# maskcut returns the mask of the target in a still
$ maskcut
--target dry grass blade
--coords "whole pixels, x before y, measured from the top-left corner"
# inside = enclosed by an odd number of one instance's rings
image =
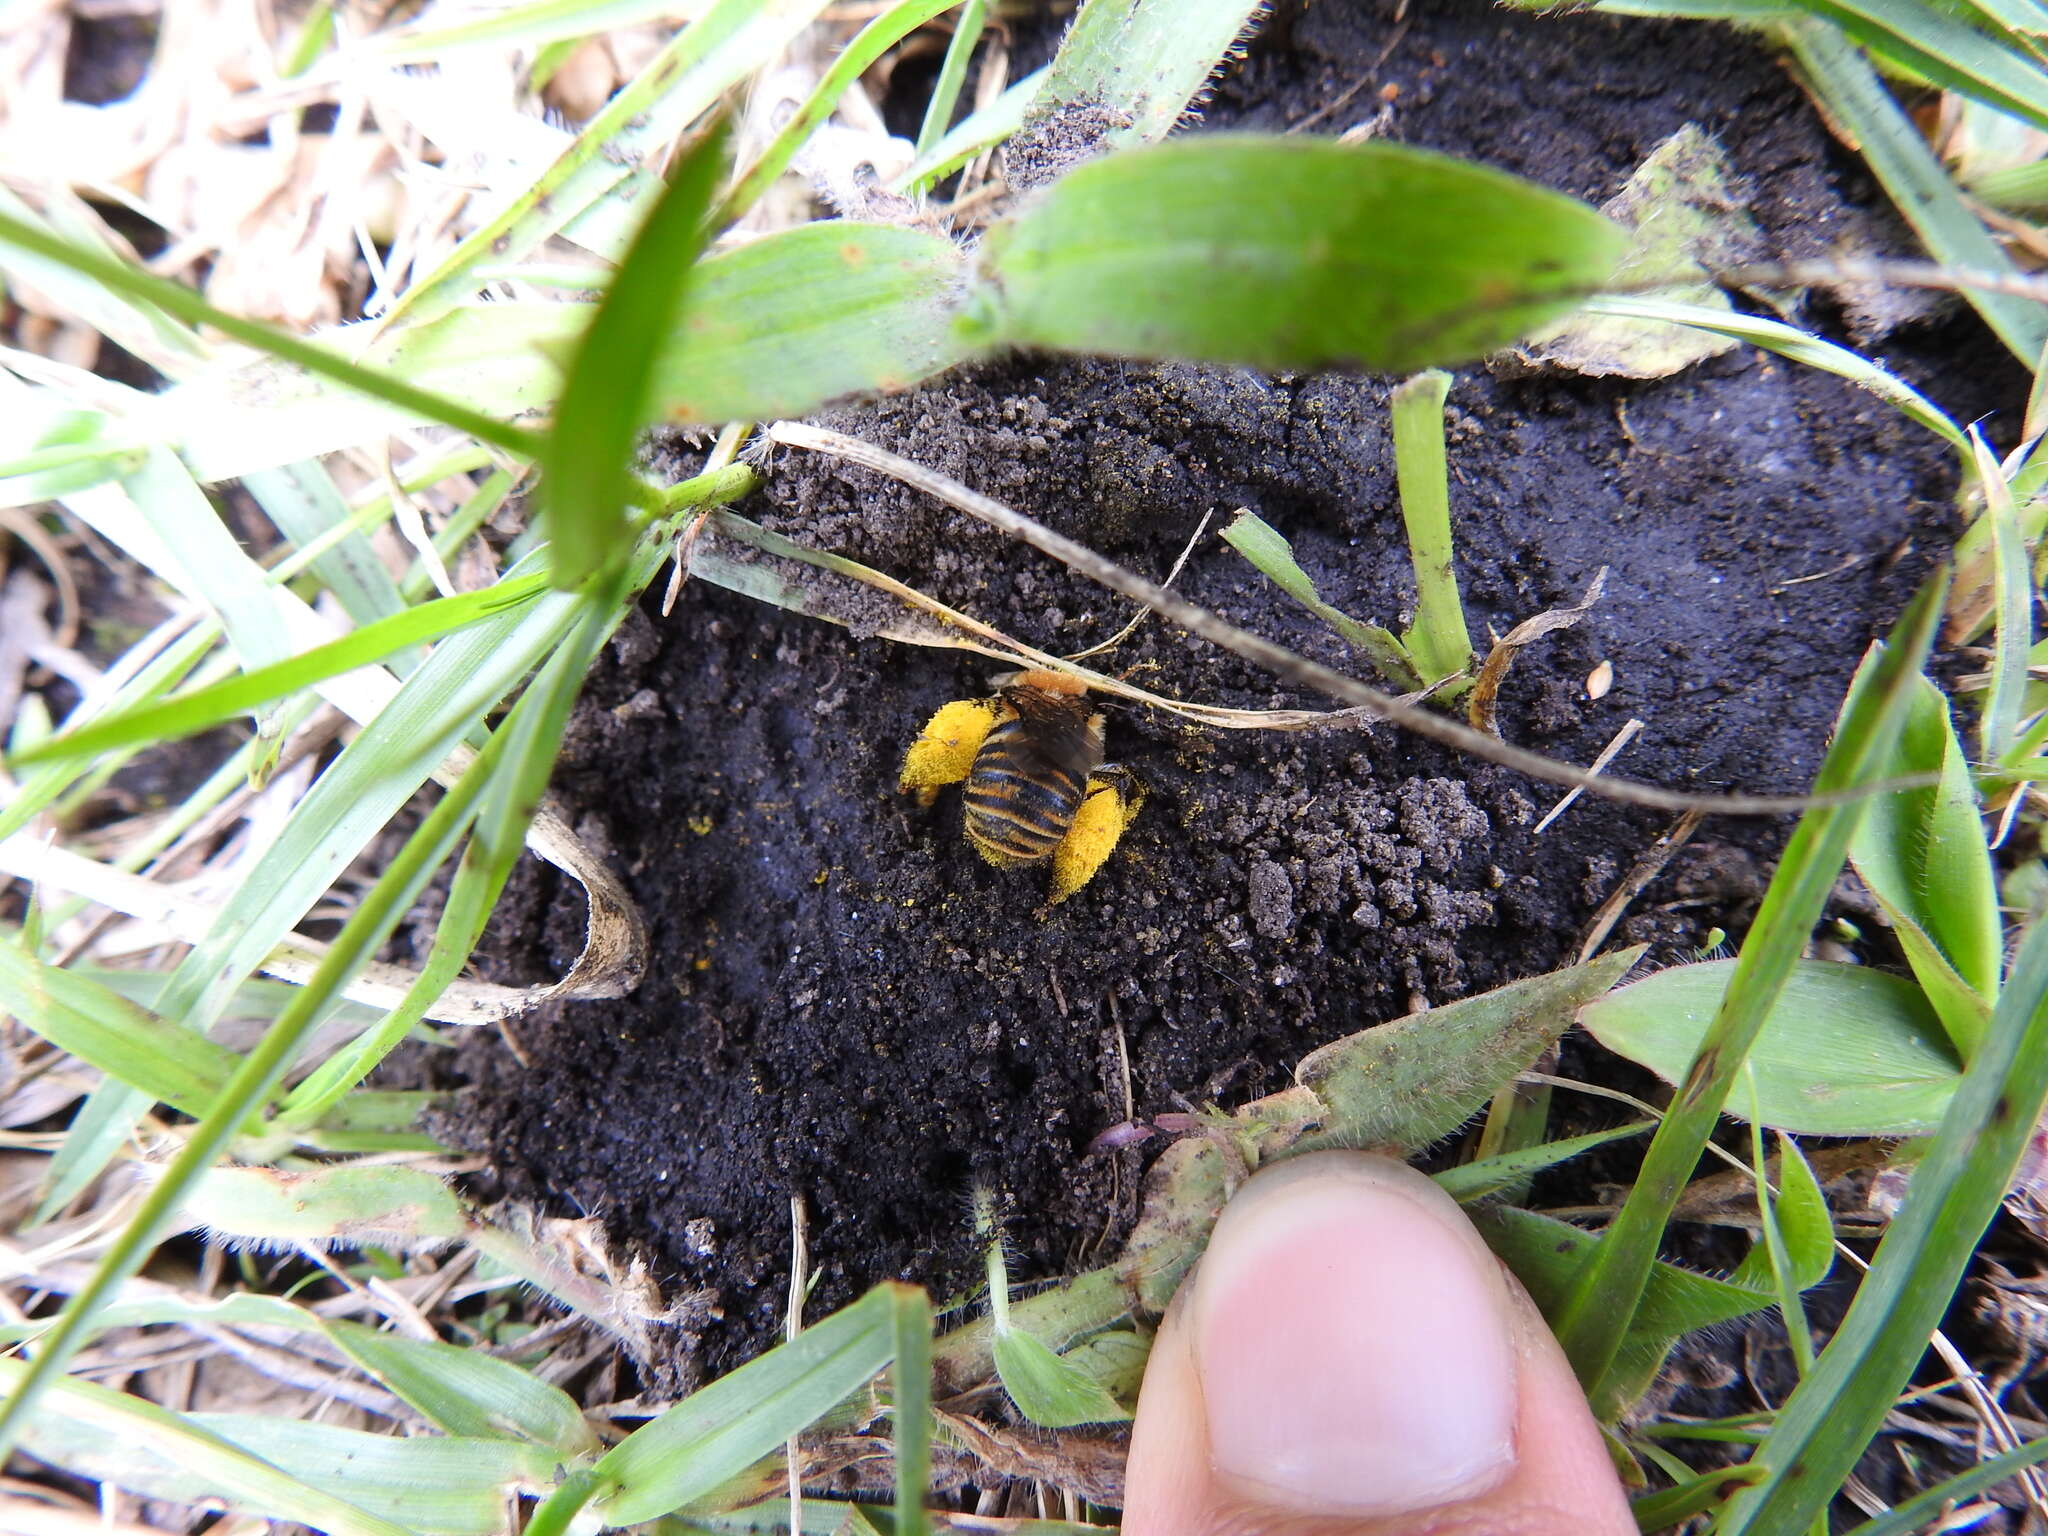
[[[1499,690],[1517,651],[1541,637],[1576,625],[1600,599],[1608,570],[1603,566],[1596,574],[1577,604],[1543,612],[1519,623],[1492,646],[1476,680],[1468,707],[1468,718],[1474,727],[1497,739],[1496,709]],[[1597,764],[1589,771],[1598,773],[1601,765]]]
[[[851,436],[797,422],[781,421],[766,429],[771,440],[855,462],[923,491],[1052,556],[1084,576],[1137,601],[1194,634],[1251,661],[1296,684],[1344,701],[1365,717],[1385,720],[1458,750],[1546,781],[1577,787],[1608,798],[1660,809],[1734,815],[1775,815],[1858,801],[1884,792],[1931,783],[1927,775],[1877,782],[1853,789],[1806,796],[1698,795],[1606,776],[1501,742],[1478,730],[1393,697],[1244,630],[1002,504],[946,476]],[[1074,670],[1048,658],[1060,670]]]

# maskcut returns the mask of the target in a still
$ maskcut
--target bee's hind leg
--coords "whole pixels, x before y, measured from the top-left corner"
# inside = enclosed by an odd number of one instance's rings
[[[1102,765],[1090,775],[1083,799],[1068,830],[1052,856],[1052,884],[1047,906],[1057,905],[1087,883],[1109,857],[1123,833],[1140,810],[1148,792],[1136,775],[1119,765]]]
[[[986,737],[1008,710],[998,700],[980,699],[949,702],[934,714],[908,750],[899,777],[899,793],[915,794],[920,805],[932,805],[940,787],[965,780]]]

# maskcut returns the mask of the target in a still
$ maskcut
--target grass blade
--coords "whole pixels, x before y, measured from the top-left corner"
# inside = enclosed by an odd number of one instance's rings
[[[746,1365],[689,1396],[614,1446],[594,1468],[600,1491],[595,1503],[606,1525],[628,1525],[655,1518],[690,1503],[770,1453],[872,1379],[891,1360],[896,1344],[896,1293],[908,1289],[923,1307],[922,1292],[890,1282]]]
[[[549,586],[545,574],[509,579],[484,590],[418,604],[327,644],[209,686],[90,723],[74,731],[63,732],[9,758],[16,766],[72,760],[122,748],[151,744],[204,731],[256,706],[378,661],[424,641],[441,638],[494,617],[509,615],[534,601]]]
[[[188,1418],[311,1486],[330,1489],[357,1506],[399,1522],[423,1536],[490,1536],[503,1530],[508,1500],[547,1486],[558,1463],[552,1449],[514,1440],[425,1435],[389,1435],[291,1417],[233,1413],[194,1413]]]
[[[657,356],[668,346],[708,234],[705,216],[724,166],[727,133],[721,119],[694,146],[648,217],[579,344],[542,456],[542,526],[552,542],[552,579],[557,587],[570,588],[619,557],[631,539],[626,509],[633,483],[630,462],[633,443],[651,416]]]
[[[436,62],[443,53],[466,48],[494,45],[532,50],[547,44],[664,19],[676,13],[672,0],[540,0],[536,3],[509,7],[449,27],[403,28],[376,39],[380,50],[395,61]]]
[[[1659,1239],[1710,1135],[1746,1055],[1803,950],[1834,886],[1864,803],[1815,808],[1801,817],[1755,919],[1721,1007],[1646,1155],[1635,1186],[1553,1320],[1561,1342],[1597,1404],[1609,1396],[1609,1378],[1655,1263]],[[1814,786],[1821,792],[1851,787],[1871,780],[1892,754],[1939,617],[1945,574],[1930,581],[1908,606],[1880,660],[1853,691]]]
[[[1769,1469],[1762,1482],[1733,1496],[1718,1528],[1727,1536],[1798,1529],[1820,1517],[1879,1427],[1927,1346],[1984,1231],[1998,1211],[2048,1097],[2048,923],[2037,923],[2026,933],[1983,1046],[1969,1067],[1932,1146],[1919,1165],[1851,1306],[1813,1369],[1785,1404],[1751,1463]]]
[[[122,1283],[140,1269],[171,1225],[181,1202],[224,1152],[239,1127],[266,1098],[319,1018],[357,968],[374,955],[458,840],[503,752],[503,735],[493,736],[465,773],[420,824],[337,936],[310,982],[242,1062],[208,1114],[191,1129],[184,1144],[44,1338],[35,1359],[0,1407],[0,1457],[18,1442],[40,1397],[62,1374],[72,1355],[88,1339],[96,1313]],[[200,949],[189,952],[182,974]]]
[[[1242,510],[1219,535],[1274,584],[1331,627],[1352,646],[1360,651],[1389,683],[1406,691],[1422,687],[1418,671],[1402,642],[1384,627],[1355,620],[1323,600],[1308,574],[1302,569],[1285,537],[1250,510]]]
[[[531,1441],[567,1458],[596,1450],[597,1438],[570,1395],[514,1364],[476,1350],[434,1340],[415,1339],[337,1319],[324,1322],[324,1331],[358,1366],[390,1388],[447,1434],[477,1438],[514,1436]]]
[[[1798,0],[1799,8],[1833,21],[1851,36],[1937,84],[2048,130],[2048,77],[2003,24],[1986,15],[1979,26],[1917,0]]]
[[[2048,1461],[2048,1437],[2041,1437],[2002,1454],[1985,1459],[1967,1471],[1929,1487],[1890,1508],[1884,1514],[1851,1528],[1845,1536],[1913,1536],[1929,1529],[1956,1503],[1993,1487],[2032,1466]]]
[[[932,1418],[930,1408],[932,1314],[923,1291],[902,1287],[891,1293],[894,1352],[892,1375],[895,1458],[895,1536],[925,1536],[929,1524],[925,1506],[929,1491]]]
[[[961,0],[901,0],[875,17],[845,46],[808,97],[753,164],[736,181],[711,221],[714,228],[726,228],[741,218],[784,171],[806,140],[828,119],[847,90],[890,48],[928,21],[959,4]]]
[[[1874,69],[1835,26],[1811,17],[1785,19],[1774,26],[1829,114],[1863,150],[1864,157],[1891,200],[1922,241],[1932,259],[1943,266],[2004,276],[2016,275],[2013,263],[1969,208],[1914,123],[1903,113]],[[2040,302],[1966,288],[1962,295],[2027,368],[2033,369],[2048,344],[2048,307]]]
[[[117,1467],[145,1458],[186,1481],[181,1489],[158,1489],[164,1497],[222,1498],[265,1519],[295,1521],[333,1536],[417,1536],[412,1531],[346,1501],[316,1484],[303,1482],[183,1415],[137,1397],[86,1381],[63,1380],[29,1438],[38,1455],[58,1466],[66,1466],[79,1431],[107,1449],[106,1465],[94,1469],[117,1481]],[[33,1370],[25,1361],[0,1358],[0,1386],[18,1398]]]
[[[1442,370],[1428,370],[1404,382],[1393,391],[1391,413],[1400,505],[1412,559],[1418,595],[1416,618],[1405,639],[1408,652],[1417,663],[1425,686],[1470,671],[1473,653],[1458,587],[1450,514],[1443,416],[1451,380]]]
[[[1027,115],[1032,122],[1056,117],[1063,108],[1085,109],[1105,125],[1099,145],[1104,150],[1137,147],[1164,139],[1191,108],[1211,76],[1250,27],[1261,8],[1257,0],[1086,0],[1063,39],[1041,92]]]
[[[210,326],[238,341],[423,419],[437,421],[524,458],[534,458],[540,441],[536,433],[472,410],[451,398],[415,388],[399,378],[359,367],[322,347],[284,331],[221,311],[188,289],[114,259],[55,238],[0,211],[0,244],[10,245],[79,273],[125,296],[150,303],[191,324]]]
[[[235,1052],[181,1026],[166,1021],[87,976],[43,963],[15,942],[0,942],[0,1008],[53,1044],[135,1090],[192,1116],[205,1113],[230,1077],[238,1060]]]
[[[987,12],[986,0],[966,0],[951,38],[915,141],[916,155],[920,161],[926,159],[944,138],[951,123],[970,60],[984,30]]]
[[[1782,321],[1647,296],[1612,295],[1593,298],[1584,307],[1588,312],[1618,318],[1664,321],[1732,338],[1843,378],[1890,403],[1911,420],[1937,434],[1963,454],[1969,451],[1962,429],[1938,407],[1910,385],[1854,352]]]
[[[482,286],[479,267],[524,259],[559,232],[610,260],[624,251],[643,204],[661,193],[660,178],[639,163],[663,164],[674,141],[738,82],[780,53],[823,9],[823,0],[717,0],[665,47],[593,117],[555,163],[515,195],[503,210],[463,239],[434,272],[398,296],[379,329],[400,325],[415,327],[448,314]]]
[[[243,477],[243,486],[257,500],[276,527],[303,552],[314,549],[308,564],[321,583],[336,597],[355,624],[363,626],[398,612],[405,606],[397,584],[362,534],[350,527],[351,511],[324,466],[317,461],[303,461]],[[389,497],[380,498],[388,508]]]
[[[1049,65],[1014,82],[993,102],[960,121],[887,185],[891,191],[908,194],[925,190],[981,153],[1017,133],[1023,124],[1026,111],[1043,84]]]

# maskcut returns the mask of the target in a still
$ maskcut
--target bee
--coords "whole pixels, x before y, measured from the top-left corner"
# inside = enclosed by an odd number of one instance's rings
[[[1051,861],[1050,905],[1058,904],[1084,885],[1104,863],[1143,802],[1145,790],[1127,770],[1105,763],[1104,718],[1090,706],[1085,685],[1058,672],[1031,669],[1002,679],[993,698],[950,702],[933,716],[906,755],[898,787],[929,806],[943,785],[964,781],[964,835],[971,846],[990,864],[1005,869]]]

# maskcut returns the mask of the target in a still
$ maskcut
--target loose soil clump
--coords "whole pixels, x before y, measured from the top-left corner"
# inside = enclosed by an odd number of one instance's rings
[[[1666,820],[1588,798],[1538,838],[1531,829],[1560,792],[1379,726],[1296,733],[1203,731],[1164,715],[1112,704],[1108,751],[1150,787],[1150,802],[1098,878],[1046,918],[1043,875],[989,869],[962,840],[957,795],[922,810],[893,792],[902,750],[940,703],[987,691],[987,664],[848,632],[693,583],[670,618],[635,614],[590,682],[555,791],[636,894],[653,936],[647,981],[631,999],[556,1009],[517,1025],[523,1063],[492,1039],[465,1048],[458,1128],[508,1194],[600,1217],[676,1291],[702,1300],[678,1347],[677,1381],[733,1363],[780,1336],[789,1258],[789,1196],[806,1199],[820,1313],[890,1275],[964,1295],[977,1277],[967,1206],[977,1185],[1004,1196],[1017,1277],[1053,1276],[1108,1253],[1132,1219],[1143,1149],[1087,1154],[1096,1133],[1127,1118],[1272,1092],[1310,1048],[1373,1023],[1571,962],[1589,916]],[[1508,739],[1583,764],[1631,717],[1647,725],[1615,770],[1682,788],[1794,793],[1809,784],[1848,676],[1947,540],[1953,468],[1937,441],[1842,381],[1745,351],[1654,384],[1457,374],[1448,429],[1459,571],[1475,636],[1574,601],[1603,566],[1607,594],[1585,621],[1518,660],[1501,713]],[[1025,357],[821,418],[965,481],[1150,576],[1164,576],[1204,515],[1249,506],[1287,535],[1326,599],[1357,617],[1391,624],[1412,602],[1381,380]],[[1313,129],[1336,132],[1388,105],[1386,135],[1491,162],[1596,202],[1612,195],[1659,140],[1690,120],[1720,135],[1755,193],[1752,209],[1783,255],[1890,225],[1787,78],[1749,43],[1710,28],[1509,15],[1460,0],[1392,15],[1378,6],[1282,12],[1212,103],[1212,123],[1286,128],[1360,87]],[[1081,651],[1121,629],[1129,607],[1034,553],[868,471],[792,453],[745,512],[792,538],[871,564],[1048,651]],[[1633,929],[1673,959],[1712,922],[1740,924],[1778,830],[1718,822],[1645,898]],[[1242,708],[1317,706],[1234,658],[1149,621],[1100,665],[1159,692]],[[1334,666],[1359,670],[1341,642],[1212,536],[1177,581],[1190,598]],[[565,879],[539,868],[515,882],[483,961],[493,978],[526,983],[563,970],[582,943],[582,902]],[[1950,316],[1888,341],[1888,358],[1961,416],[1995,403],[1982,331]],[[1593,702],[1583,680],[1604,659],[1616,682]]]

